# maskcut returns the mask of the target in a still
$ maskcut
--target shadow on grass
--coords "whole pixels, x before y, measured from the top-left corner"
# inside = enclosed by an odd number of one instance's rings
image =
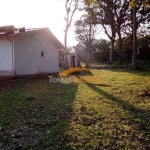
[[[70,75],[81,76],[79,75],[86,76],[93,76],[93,73],[92,72],[88,72],[83,70],[84,71],[76,71],[70,74]]]
[[[133,124],[137,124],[139,128],[138,130],[142,133],[144,132],[145,134],[145,142],[144,139],[142,144],[145,145],[143,144],[148,144],[149,146],[150,140],[150,139],[146,140],[146,138],[150,136],[150,127],[149,129],[150,121],[150,111],[146,111],[136,107],[122,100],[107,92],[103,90],[99,87],[96,86],[96,85],[88,83],[89,82],[84,83],[93,90],[102,95],[108,99],[116,103],[117,105],[117,106],[121,107],[126,111],[127,111],[131,114],[132,120],[130,120],[129,125],[133,123]],[[150,146],[149,147],[150,149]]]
[[[95,86],[97,85],[93,84],[90,84],[92,83],[85,82],[86,84],[87,85],[93,90],[100,94],[113,101],[118,104],[120,105],[118,106],[121,106],[125,109],[129,111],[133,111],[136,117],[137,112],[142,112],[142,110],[135,107],[129,104],[128,103],[117,98],[111,94],[108,93],[101,89]]]
[[[31,149],[37,150],[44,149],[44,150],[48,149],[61,150],[59,149],[65,150],[69,149],[67,146],[67,139],[65,139],[65,133],[69,126],[70,120],[73,114],[73,102],[75,98],[78,86],[70,84],[60,84],[62,83],[54,84],[49,84],[49,78],[45,79],[39,78],[41,79],[20,80],[8,91],[0,96],[0,128],[1,126],[0,135],[0,149],[17,149],[22,150],[22,149],[26,150]]]

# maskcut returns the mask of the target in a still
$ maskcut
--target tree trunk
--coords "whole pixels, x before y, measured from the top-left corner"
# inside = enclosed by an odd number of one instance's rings
[[[122,56],[122,50],[123,42],[121,36],[120,32],[119,34],[118,32],[119,40],[119,64],[121,64]]]
[[[132,64],[131,68],[133,71],[136,67],[136,63],[137,53],[137,42],[136,29],[136,10],[137,9],[133,8],[133,47],[132,60]]]
[[[68,29],[65,30],[64,43],[65,48],[67,51],[67,41]]]
[[[88,41],[87,48],[87,52],[86,63],[86,67],[90,66],[89,65],[90,53],[90,43]]]
[[[91,43],[92,45],[91,38],[91,30],[92,26],[91,19],[90,20],[90,24],[89,35],[89,39],[87,47],[87,56],[86,67],[90,66],[89,65],[90,56],[91,50]]]
[[[113,61],[113,56],[114,44],[114,40],[112,38],[111,42],[111,46],[110,55],[110,63],[114,62]]]
[[[89,63],[90,55],[88,51],[87,56],[86,67],[90,66],[89,65]]]

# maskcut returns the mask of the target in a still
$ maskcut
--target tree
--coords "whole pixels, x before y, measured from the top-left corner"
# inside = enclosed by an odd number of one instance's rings
[[[90,55],[92,48],[91,46],[93,41],[94,40],[97,33],[98,33],[98,29],[97,25],[93,25],[92,23],[92,19],[88,16],[90,15],[85,15],[81,17],[81,20],[77,20],[75,23],[75,28],[76,40],[80,42],[78,43],[80,43],[86,47],[87,51],[87,56],[86,65],[88,66]]]
[[[128,22],[128,17],[130,14],[130,12],[128,8],[129,2],[131,0],[125,0],[123,1],[118,1],[118,2],[115,6],[114,13],[115,11],[115,18],[116,18],[115,20],[117,36],[118,46],[119,53],[118,53],[119,58],[118,61],[119,59],[119,63],[120,65],[121,61],[123,53],[123,38],[124,36],[122,30],[124,27],[126,30]]]
[[[122,47],[122,38],[127,34],[132,36],[133,38],[133,9],[130,10],[129,5],[130,0],[86,0],[86,5],[89,6],[85,9],[88,11],[90,11],[94,14],[92,16],[96,15],[96,21],[95,23],[99,24],[103,27],[106,34],[110,40],[111,42],[110,61],[112,62],[113,59],[112,56],[113,51],[114,47],[114,42],[117,37],[119,41],[119,48],[121,51]],[[148,20],[149,15],[148,14],[150,13],[149,9],[145,10],[146,8],[143,6],[148,4],[148,0],[145,1],[138,1],[136,11],[137,11],[136,30],[138,29],[139,25],[147,20]]]
[[[150,47],[150,35],[145,35],[147,36],[143,36],[137,37],[138,48],[142,48],[149,49]]]
[[[128,7],[122,4],[122,0],[92,0],[94,1],[87,0],[86,3],[88,7],[87,10],[94,14],[91,16],[95,16],[96,20],[95,22],[96,24],[100,24],[103,28],[105,32],[106,36],[107,35],[111,42],[110,58],[110,62],[114,61],[113,60],[113,56],[114,44],[116,37],[117,32],[119,34],[120,42],[121,40],[121,35],[120,30],[121,32],[121,26],[126,15],[125,12],[127,11],[124,11],[128,8]],[[123,10],[124,8],[125,10]],[[122,43],[121,41],[120,43]]]
[[[97,52],[102,51],[109,52],[111,47],[111,45],[110,41],[108,41],[104,39],[97,40],[97,39],[93,41],[93,45],[92,46],[95,52],[96,51]]]
[[[149,1],[146,0],[141,2],[140,0],[140,2],[136,0],[132,0],[130,3],[130,7],[132,8],[133,16],[133,47],[132,62],[131,68],[133,71],[136,67],[136,63],[137,55],[136,57],[137,53],[137,18],[136,13],[137,15],[137,8],[138,10],[141,6],[144,10],[144,8],[148,3]],[[142,17],[142,14],[141,15]]]
[[[64,45],[67,50],[67,39],[68,31],[71,25],[73,17],[75,12],[78,8],[78,0],[66,0],[65,6],[66,12],[66,17],[64,18],[66,22],[65,31],[64,29],[65,34],[64,39]]]
[[[113,58],[114,44],[116,36],[117,28],[116,30],[115,22],[115,18],[114,7],[115,9],[114,5],[116,1],[117,2],[116,0],[115,1],[111,0],[113,1],[105,0],[101,0],[103,1],[98,1],[98,5],[99,7],[98,11],[95,11],[95,13],[98,19],[98,24],[99,22],[102,26],[104,30],[106,35],[107,35],[111,42],[110,58],[110,62],[112,63],[113,62]]]

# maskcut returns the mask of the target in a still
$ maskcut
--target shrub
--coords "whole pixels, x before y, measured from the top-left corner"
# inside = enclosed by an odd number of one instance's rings
[[[13,34],[15,29],[13,28],[7,28],[6,31],[7,34]]]
[[[25,32],[25,27],[21,27],[23,28],[19,28],[19,32]]]

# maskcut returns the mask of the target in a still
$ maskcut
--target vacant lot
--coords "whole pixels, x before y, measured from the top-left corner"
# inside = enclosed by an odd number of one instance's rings
[[[83,77],[79,77],[77,83],[71,84],[50,84],[48,78],[44,79],[18,80],[6,89],[0,92],[0,150],[7,150],[67,150],[98,150],[103,149],[110,150],[149,150],[150,148],[150,72],[128,72],[124,70],[92,70],[92,75],[90,74]],[[82,78],[82,83],[78,81]]]

